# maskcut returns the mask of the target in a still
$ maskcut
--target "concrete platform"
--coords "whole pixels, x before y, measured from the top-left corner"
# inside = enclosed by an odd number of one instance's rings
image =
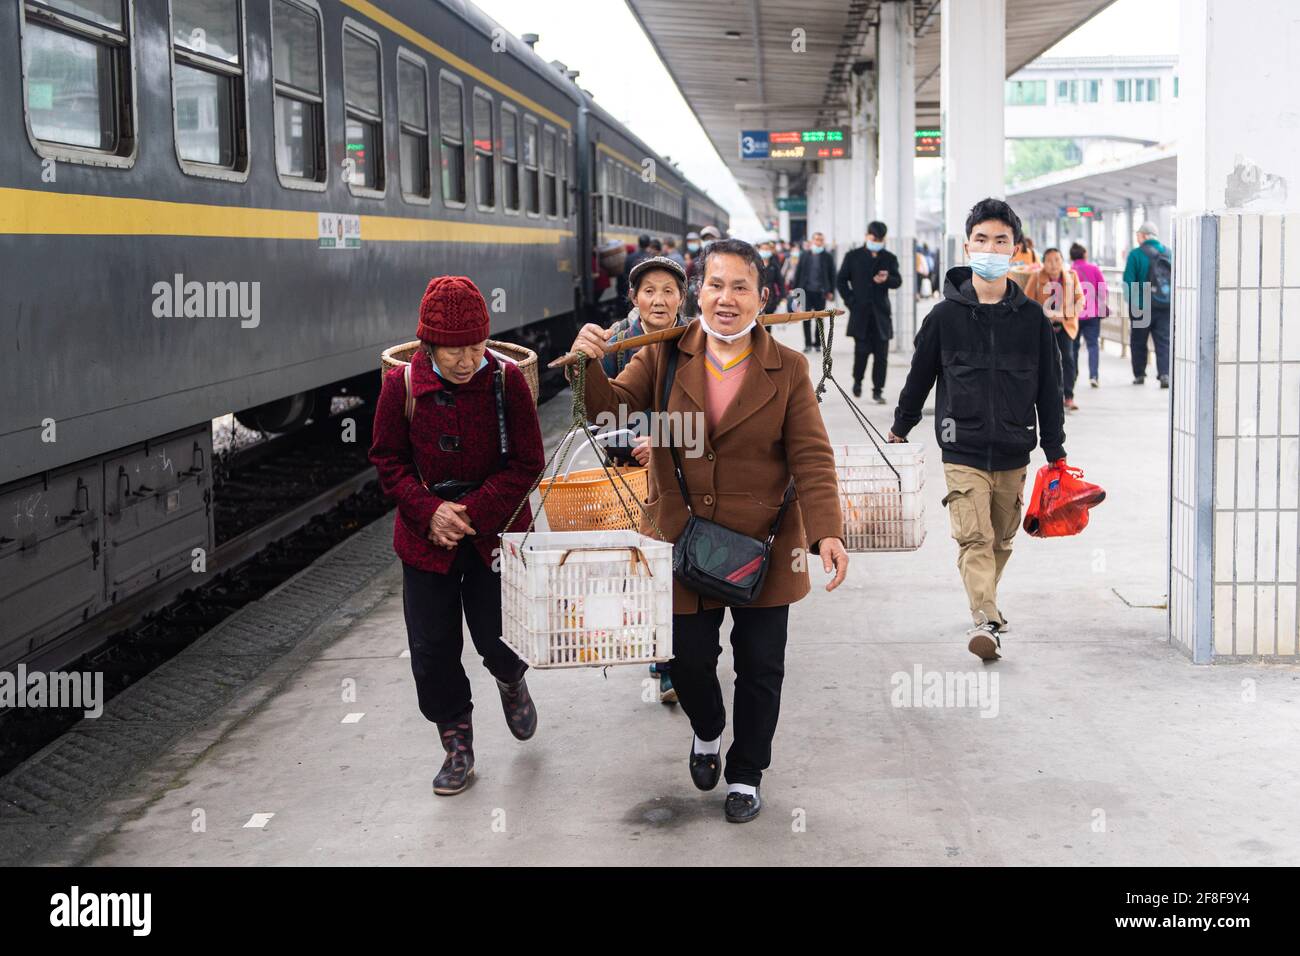
[[[966,608],[941,498],[944,483],[928,417],[912,436],[927,443],[927,541],[917,553],[854,555],[848,581],[832,595],[820,590],[827,577],[815,566],[813,595],[793,608],[783,707],[759,820],[731,827],[721,819],[722,789],[705,795],[692,788],[684,763],[691,733],[680,710],[651,700],[645,668],[535,672],[529,678],[540,713],[540,732],[526,744],[509,737],[491,681],[466,640],[465,661],[476,693],[477,784],[458,798],[433,797],[428,783],[442,760],[434,731],[416,709],[401,612],[400,567],[394,562],[312,628],[312,634],[100,803],[35,858],[38,862],[118,865],[643,864],[1046,864],[1300,864],[1300,823],[1291,807],[1300,782],[1300,670],[1276,665],[1195,666],[1166,643],[1165,595],[1167,391],[1131,386],[1126,360],[1107,354],[1098,391],[1084,384],[1066,428],[1069,458],[1110,493],[1083,535],[1059,541],[1019,537],[1001,592],[1012,627],[1002,661],[985,667],[965,649]],[[920,684],[946,676],[986,681],[983,706],[923,706]],[[834,440],[854,440],[855,425],[838,395],[828,395],[825,412]],[[906,367],[899,355],[886,391],[892,405],[865,407],[886,428]],[[369,546],[389,533],[389,519],[363,532]],[[842,342],[836,356],[847,388],[849,355]],[[783,341],[800,341],[798,329],[784,328]],[[724,687],[732,679],[724,643]]]

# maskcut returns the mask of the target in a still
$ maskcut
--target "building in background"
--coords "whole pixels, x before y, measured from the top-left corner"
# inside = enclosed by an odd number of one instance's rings
[[[1006,174],[1009,199],[1025,221],[1027,231],[1040,247],[1082,242],[1100,264],[1120,265],[1132,244],[1134,226],[1147,219],[1156,222],[1165,237],[1171,234],[1175,190],[1177,105],[1179,93],[1178,58],[1173,55],[1038,58],[1009,78],[1005,85]]]

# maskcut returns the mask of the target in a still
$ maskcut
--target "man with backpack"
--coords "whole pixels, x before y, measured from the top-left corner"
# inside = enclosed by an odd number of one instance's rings
[[[1172,268],[1169,250],[1158,240],[1157,226],[1148,221],[1141,225],[1136,234],[1138,244],[1128,255],[1122,281],[1128,298],[1131,324],[1130,341],[1135,386],[1144,384],[1148,357],[1148,334],[1154,342],[1157,372],[1161,388],[1170,388],[1170,309],[1172,297]]]

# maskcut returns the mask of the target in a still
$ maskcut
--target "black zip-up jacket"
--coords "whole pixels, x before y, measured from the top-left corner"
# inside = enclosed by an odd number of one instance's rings
[[[1029,299],[1015,282],[1007,280],[1007,291],[1001,303],[980,304],[972,283],[972,269],[964,266],[947,270],[943,299],[926,318],[916,336],[913,362],[899,400],[892,431],[902,438],[921,420],[924,401],[937,380],[935,427],[943,461],[993,471],[1025,467],[1038,440],[1036,423],[1042,434],[1041,444],[1049,462],[1065,457],[1061,361],[1055,335],[1039,304]]]

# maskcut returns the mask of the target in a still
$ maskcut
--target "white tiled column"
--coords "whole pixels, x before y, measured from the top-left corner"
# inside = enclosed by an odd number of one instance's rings
[[[879,104],[879,161],[881,181],[880,219],[888,229],[886,243],[898,259],[902,285],[891,294],[895,335],[892,348],[910,353],[916,329],[915,260],[913,245],[915,234],[915,194],[913,168],[915,153],[915,24],[912,3],[886,3],[881,5],[877,53]]]
[[[987,197],[1004,198],[1004,88],[1005,84],[1006,0],[942,0],[940,27],[941,87],[940,95],[944,185],[944,268],[964,264],[965,219],[974,204]]]
[[[1261,0],[1246,18],[1230,0],[1192,0],[1183,7],[1177,213],[1175,221],[1174,371],[1171,416],[1169,639],[1199,662],[1228,658],[1298,659],[1300,517],[1300,124],[1277,119],[1300,115],[1300,86],[1289,77],[1294,38],[1300,37],[1300,8],[1285,0]],[[1266,103],[1249,92],[1262,84],[1271,91]]]

